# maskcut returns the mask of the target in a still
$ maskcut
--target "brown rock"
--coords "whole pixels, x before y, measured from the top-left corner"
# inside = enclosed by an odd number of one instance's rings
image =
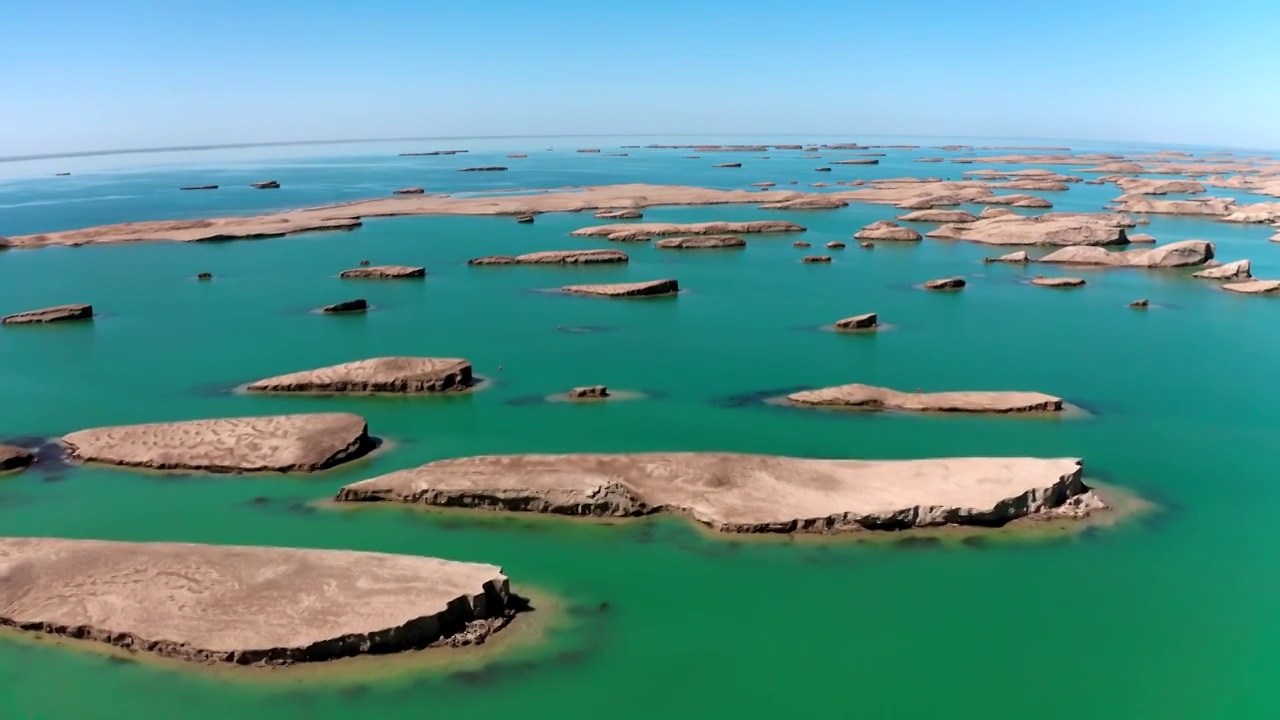
[[[220,187],[217,185],[199,185],[197,186],[190,186],[182,187],[179,189],[185,191],[204,190],[215,190]]]
[[[742,163],[738,162],[732,163],[722,163],[713,165],[712,167],[719,168],[738,168],[742,167]]]
[[[6,445],[0,444],[0,472],[5,472],[23,469],[31,465],[35,460],[34,454],[23,448],[10,445]]]
[[[925,290],[957,290],[965,287],[967,283],[963,278],[956,277],[950,278],[938,279],[927,281],[923,286]]]
[[[806,241],[796,241],[792,243],[793,247],[798,248],[807,248],[812,247],[810,243]]]
[[[279,189],[281,184],[277,181],[272,180],[270,181],[264,181],[252,183],[249,187],[256,189]]]
[[[368,307],[367,301],[363,299],[353,299],[326,306],[322,308],[322,312],[327,313],[357,313],[367,311]]]
[[[811,255],[803,258],[803,262],[807,264],[826,263],[830,263],[833,259],[829,256],[823,255]]]
[[[926,209],[911,212],[897,217],[897,220],[915,222],[956,223],[973,222],[979,218],[966,211],[960,210],[948,210]]]
[[[1143,233],[1136,233],[1134,234],[1128,234],[1127,236],[1130,243],[1138,244],[1155,243],[1156,239],[1152,235]]]
[[[851,384],[795,393],[787,396],[789,402],[801,405],[921,412],[955,412],[999,414],[1037,412],[1056,412],[1062,410],[1064,402],[1061,398],[1034,392],[1005,392],[979,391],[915,393],[901,392],[893,389],[859,384]]]
[[[1098,213],[1049,213],[1044,215],[1024,216],[1013,214],[982,219],[969,223],[947,224],[925,234],[932,238],[968,241],[994,245],[1123,245],[1129,242],[1123,228],[1132,225],[1132,221],[1121,215]]]
[[[588,386],[576,387],[570,390],[567,395],[572,399],[602,399],[610,396],[607,387],[603,385],[597,385],[593,386]]]
[[[499,172],[506,171],[510,168],[503,166],[479,166],[475,167],[469,167],[456,170],[459,172]]]
[[[864,240],[899,241],[920,241],[923,237],[913,229],[902,227],[894,222],[885,220],[873,223],[865,227],[854,235],[855,239]]]
[[[984,263],[1026,263],[1030,262],[1030,256],[1024,251],[1017,251],[1009,254],[996,257],[988,257],[984,258]]]
[[[1031,280],[1031,284],[1044,287],[1057,288],[1074,288],[1086,285],[1086,281],[1080,278],[1066,277],[1037,277]]]
[[[517,223],[524,224],[528,224],[533,223],[535,219],[533,214],[522,214],[516,216]]]
[[[866,158],[864,159],[855,159],[837,160],[831,161],[831,165],[878,165],[880,160],[873,158]]]
[[[666,279],[644,282],[578,285],[562,287],[562,291],[567,293],[615,297],[647,297],[671,295],[679,291],[678,281],[674,279]]]
[[[628,255],[622,251],[604,249],[594,250],[574,250],[544,251],[524,254],[517,256],[491,256],[475,258],[468,261],[468,265],[550,264],[571,264],[624,263],[629,261]]]
[[[1146,299],[1139,299],[1130,303],[1129,306],[1130,308],[1141,309],[1145,309],[1149,307],[1149,301]]]
[[[402,357],[380,357],[287,374],[257,381],[246,386],[245,391],[259,393],[288,393],[367,394],[373,393],[422,394],[460,391],[470,389],[474,383],[471,364],[466,360],[454,358]]]
[[[757,209],[770,210],[804,210],[837,209],[849,206],[848,202],[836,197],[819,195],[778,201],[759,205]]]
[[[212,280],[214,276],[210,273],[206,272],[202,272],[197,275],[197,279],[203,281]]]
[[[593,216],[599,219],[638,219],[644,217],[641,211],[633,209],[614,209],[612,210],[601,210]]]
[[[28,311],[5,316],[0,323],[5,324],[23,324],[44,323],[93,319],[93,306],[86,304],[72,304]]]
[[[1252,280],[1250,260],[1245,259],[1221,265],[1194,273],[1192,277],[1207,279],[1242,280]]]
[[[817,167],[819,168],[815,168],[815,172],[830,172],[832,171],[830,167]]]
[[[362,267],[367,267],[371,265],[371,262],[367,259],[363,259],[358,263]]]
[[[62,438],[72,457],[80,461],[166,470],[191,470],[213,472],[305,472],[326,469],[366,455],[374,446],[363,418],[347,413],[318,413],[310,414],[204,420],[99,428],[70,433]]]
[[[978,216],[978,219],[988,219],[1000,217],[1017,216],[1017,213],[1008,208],[1000,207],[985,207]]]
[[[742,238],[734,235],[704,235],[695,236],[668,238],[657,241],[654,247],[666,249],[712,249],[745,247],[746,243]]]
[[[1244,294],[1271,294],[1280,291],[1280,280],[1253,280],[1236,283],[1228,283],[1223,285],[1222,289],[1232,292]]]
[[[393,191],[393,194],[414,194],[419,195],[424,194],[425,190],[421,187],[409,187],[398,189]]]
[[[386,279],[409,278],[424,278],[426,274],[424,267],[396,266],[369,266],[344,271],[339,274],[340,279]]]
[[[847,246],[844,242],[840,241],[831,241],[826,243],[826,247],[830,249],[843,249]]]
[[[781,221],[751,221],[747,222],[662,223],[632,223],[597,226],[578,229],[570,233],[572,236],[587,237],[605,237],[612,241],[642,241],[659,236],[688,235],[711,235],[801,232],[805,231],[804,227],[791,222]]]
[[[856,330],[871,329],[877,327],[878,323],[878,317],[876,313],[868,313],[841,319],[835,323],[834,327],[839,330]]]
[[[869,241],[865,241],[860,243],[860,247],[864,249],[872,249],[875,247],[874,242]]]
[[[1214,257],[1214,244],[1201,240],[1187,240],[1144,250],[1113,252],[1100,247],[1065,247],[1041,258],[1038,262],[1049,263],[1126,267],[1164,268],[1203,265]]]

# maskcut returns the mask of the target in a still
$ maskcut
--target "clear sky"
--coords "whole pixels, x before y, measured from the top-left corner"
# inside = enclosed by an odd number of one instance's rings
[[[1280,0],[887,0],[879,3],[854,0],[363,0],[0,0],[0,156],[65,151],[267,141],[424,136],[627,133],[910,135],[1091,139],[1280,148]]]

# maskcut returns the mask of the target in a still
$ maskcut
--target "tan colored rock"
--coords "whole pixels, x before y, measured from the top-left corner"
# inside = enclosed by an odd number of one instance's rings
[[[775,187],[777,183],[769,181],[764,182],[759,182],[750,184],[754,187],[758,187],[763,189],[768,188]]]
[[[1017,251],[996,257],[988,257],[984,258],[984,263],[1027,263],[1032,260],[1026,251]]]
[[[918,241],[923,238],[918,232],[910,228],[903,227],[892,221],[878,221],[866,226],[854,235],[855,239],[863,240],[894,241]]]
[[[1143,166],[1132,162],[1109,162],[1096,167],[1086,169],[1085,172],[1094,172],[1112,174],[1140,174],[1148,172]]]
[[[1031,284],[1038,286],[1053,288],[1073,288],[1082,287],[1086,285],[1085,279],[1070,277],[1036,277],[1031,280]]]
[[[684,237],[668,238],[657,241],[654,245],[658,248],[669,249],[706,249],[739,248],[747,246],[745,240],[735,235],[702,235]]]
[[[86,304],[72,304],[22,312],[3,317],[0,324],[29,324],[58,322],[93,319],[93,306]]]
[[[855,408],[874,410],[890,410],[916,412],[952,412],[1005,414],[1010,413],[1055,412],[1062,410],[1064,401],[1060,398],[1036,392],[967,391],[962,392],[910,393],[886,388],[857,384],[851,384],[795,393],[787,396],[787,401],[799,405]]]
[[[516,216],[516,222],[520,224],[530,224],[535,222],[535,216],[531,214],[521,214]]]
[[[963,223],[976,221],[977,217],[967,211],[959,210],[946,210],[928,209],[914,211],[897,217],[897,220],[913,222],[954,223]]]
[[[1054,207],[1050,201],[1034,196],[1022,194],[1012,194],[1010,195],[995,195],[983,198],[982,202],[991,205],[1008,205],[1013,207],[1028,208],[1049,208]]]
[[[825,245],[829,249],[846,249],[846,244],[841,241],[830,241]]]
[[[35,460],[34,454],[27,450],[16,446],[0,444],[0,473],[24,469],[32,464]]]
[[[1000,207],[985,207],[978,216],[978,219],[990,219],[999,217],[1018,216],[1016,212],[1008,208]]]
[[[1143,233],[1127,234],[1129,242],[1135,244],[1142,244],[1155,243],[1156,239],[1152,235]]]
[[[528,157],[527,154],[521,153],[515,153],[511,154],[507,154],[507,158],[512,159],[524,159]]]
[[[829,263],[833,260],[830,256],[822,255],[810,255],[803,258],[802,262],[808,264]]]
[[[839,320],[833,326],[838,330],[858,330],[873,329],[878,326],[878,315],[875,313],[867,313],[859,315],[853,316]]]
[[[267,393],[318,393],[355,394],[378,393],[411,394],[437,393],[466,390],[473,385],[472,366],[467,360],[453,358],[401,357],[382,357],[351,362],[269,378],[249,384],[245,389],[250,392]]]
[[[1106,505],[1084,485],[1079,459],[964,458],[894,461],[819,460],[720,453],[643,453],[639,454],[483,456],[440,461],[349,485],[338,491],[337,502],[397,502],[432,506],[606,517],[632,517],[664,512],[679,513],[724,533],[836,533],[968,524],[991,528],[1027,516],[1081,517]]]
[[[1268,294],[1275,293],[1280,290],[1280,280],[1254,280],[1238,283],[1229,283],[1222,285],[1222,289],[1232,292],[1246,294]]]
[[[365,455],[375,447],[363,418],[349,413],[317,413],[260,417],[202,420],[97,428],[70,433],[62,438],[72,457],[81,461],[164,470],[191,470],[213,472],[306,472],[326,469]]]
[[[805,228],[794,223],[783,221],[752,221],[748,222],[660,223],[637,223],[588,227],[571,232],[571,236],[586,237],[604,237],[612,241],[644,241],[653,237],[677,235],[718,235],[735,234],[804,232]]]
[[[1245,259],[1210,268],[1194,273],[1193,277],[1208,279],[1243,280],[1252,280],[1250,260]]]
[[[369,266],[342,271],[338,277],[345,279],[388,279],[411,278],[422,278],[426,276],[425,268],[421,267],[399,266]]]
[[[567,286],[563,287],[562,291],[567,293],[613,297],[645,297],[671,295],[679,291],[678,281],[673,279],[642,282],[606,284],[594,284]]]
[[[875,247],[874,242],[868,241],[864,241],[859,244],[862,249],[872,249]]]
[[[633,209],[615,209],[613,210],[601,210],[593,216],[599,219],[638,219],[644,217],[641,211]]]
[[[769,210],[803,210],[836,209],[848,206],[848,202],[837,197],[823,196],[803,197],[778,201],[759,205],[758,209]]]
[[[835,160],[831,161],[831,165],[878,165],[880,160],[873,158],[860,158],[856,159]]]
[[[0,540],[0,565],[5,571],[0,587],[0,624],[26,632],[84,639],[185,661],[267,667],[327,661],[345,657],[481,643],[507,623],[519,605],[510,594],[508,579],[497,566],[447,561],[428,557],[350,551],[5,537]]]
[[[566,250],[533,252],[515,256],[487,256],[468,260],[468,265],[552,264],[572,264],[625,263],[629,261],[629,256],[622,251],[606,249],[590,250]]]
[[[1191,180],[1167,180],[1123,177],[1116,180],[1117,185],[1125,194],[1144,195],[1164,195],[1170,193],[1183,193],[1190,194],[1203,193],[1207,190],[1202,183]]]
[[[963,288],[968,284],[963,278],[957,277],[931,280],[924,283],[923,288],[927,290],[958,290]]]
[[[1007,215],[990,217],[969,223],[944,225],[925,234],[931,238],[968,241],[994,245],[1122,245],[1129,242],[1123,228],[1132,226],[1133,221],[1120,215],[1097,213],[1049,213],[1035,216]]]
[[[1252,224],[1266,224],[1280,221],[1280,202],[1264,202],[1241,206],[1235,206],[1234,210],[1220,219],[1225,222]]]
[[[1154,200],[1144,197],[1128,201],[1122,204],[1122,209],[1126,212],[1141,214],[1164,214],[1198,216],[1225,216],[1231,214],[1236,208],[1235,200],[1231,198],[1206,198],[1190,200]]]
[[[1119,267],[1163,268],[1202,265],[1214,258],[1214,244],[1201,240],[1188,240],[1168,244],[1145,250],[1114,252],[1098,247],[1065,247],[1041,258],[1038,262],[1051,263]]]

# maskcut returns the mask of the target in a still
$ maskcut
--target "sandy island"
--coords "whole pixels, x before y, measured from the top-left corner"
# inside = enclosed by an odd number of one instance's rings
[[[74,459],[90,462],[164,470],[191,470],[211,472],[305,472],[326,469],[365,455],[376,446],[362,417],[347,413],[318,413],[258,417],[215,419],[96,428],[70,433],[61,439]]]
[[[337,502],[393,502],[429,506],[603,517],[637,517],[663,512],[680,513],[723,533],[840,533],[864,530],[895,530],[952,525],[996,527],[1024,517],[1080,518],[1107,506],[1084,484],[1082,464],[1075,459],[995,458],[955,458],[891,461],[824,460],[723,453],[674,453],[482,456],[439,461],[342,487]]]
[[[499,567],[424,557],[350,551],[29,538],[0,538],[0,627],[94,641],[202,664],[226,663],[265,667],[324,661],[364,654],[383,654],[437,646],[480,644],[509,621],[521,603],[510,593],[508,580]]]
[[[801,406],[918,412],[989,413],[998,414],[1015,413],[1058,412],[1063,410],[1064,402],[1062,398],[1036,392],[1006,391],[968,391],[913,393],[860,384],[844,385],[793,393],[784,398],[788,403]]]
[[[345,363],[311,370],[296,372],[253,382],[245,387],[245,391],[257,393],[333,393],[356,394],[381,393],[404,394],[425,394],[467,390],[473,386],[472,364],[464,359],[419,357],[381,357]]]

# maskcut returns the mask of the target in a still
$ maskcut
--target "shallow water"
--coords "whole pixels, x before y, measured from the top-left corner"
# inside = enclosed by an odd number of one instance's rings
[[[645,221],[787,219],[806,225],[810,251],[790,247],[797,236],[748,236],[746,250],[676,251],[567,236],[591,215],[542,215],[531,227],[503,218],[374,219],[358,230],[219,244],[147,244],[0,252],[0,314],[65,302],[91,302],[102,315],[90,324],[0,330],[0,438],[50,436],[101,424],[323,410],[360,412],[389,446],[373,457],[316,477],[191,477],[51,466],[0,479],[0,534],[353,548],[500,563],[514,580],[562,597],[567,619],[538,650],[520,651],[478,672],[417,674],[380,681],[243,683],[49,646],[0,641],[0,679],[9,718],[137,717],[141,716],[325,718],[382,713],[451,717],[553,712],[562,717],[762,716],[828,707],[892,717],[1269,717],[1280,711],[1270,656],[1279,636],[1280,581],[1272,568],[1280,528],[1261,511],[1280,501],[1274,439],[1280,427],[1280,389],[1273,381],[1280,302],[1228,294],[1183,272],[1053,270],[981,264],[990,247],[938,241],[862,250],[850,238],[861,225],[898,214],[893,208],[855,204],[844,210],[784,213],[743,207],[647,209]],[[879,458],[996,454],[1085,457],[1088,474],[1157,502],[1160,510],[1115,527],[1052,541],[924,544],[744,542],[709,537],[673,519],[618,525],[475,520],[416,512],[331,512],[311,506],[345,483],[435,459],[490,452],[678,450]],[[411,183],[435,192],[615,182],[657,182],[726,187],[913,175],[955,176],[984,166],[912,163],[939,150],[887,151],[879,166],[841,166],[817,176],[798,153],[701,153],[630,149],[628,158],[576,154],[573,147],[631,144],[614,139],[577,142],[547,153],[543,139],[452,157],[394,157],[430,146],[337,150],[243,151],[230,163],[204,153],[131,159],[67,159],[22,165],[78,172],[67,178],[14,176],[0,185],[0,236],[127,220],[230,214],[375,196]],[[857,381],[908,389],[1029,389],[1061,395],[1092,413],[1083,419],[955,418],[809,412],[759,403],[765,392]],[[308,367],[388,354],[464,356],[493,384],[469,396],[421,399],[248,397],[228,390],[249,380]],[[1258,277],[1280,277],[1280,248],[1267,242],[1271,229],[1158,217],[1145,230],[1164,242],[1196,236],[1216,242],[1221,259],[1251,258]],[[466,267],[475,255],[618,246],[632,256],[625,267]],[[567,284],[678,277],[685,291],[673,299],[614,301],[537,292]],[[425,282],[341,282],[335,274],[361,260],[427,266]],[[530,402],[573,386],[599,383],[649,396],[633,402],[591,404]],[[1118,193],[1114,186],[1076,185],[1067,193],[1036,193],[1069,210],[1097,210]],[[844,336],[818,330],[839,318],[871,310],[893,330]],[[1024,284],[1032,273],[1084,275],[1089,287],[1063,292]],[[365,316],[325,317],[308,311],[357,296],[377,307]],[[972,281],[960,294],[925,294],[912,285],[959,273]],[[458,166],[508,164],[510,173],[454,173]],[[801,265],[799,258],[819,251],[836,257],[830,266]],[[177,193],[177,185],[222,183],[221,191]],[[278,178],[281,191],[251,191],[244,184]],[[1140,296],[1158,306],[1144,312],[1125,307]],[[851,243],[844,251],[820,247],[833,238]]]

